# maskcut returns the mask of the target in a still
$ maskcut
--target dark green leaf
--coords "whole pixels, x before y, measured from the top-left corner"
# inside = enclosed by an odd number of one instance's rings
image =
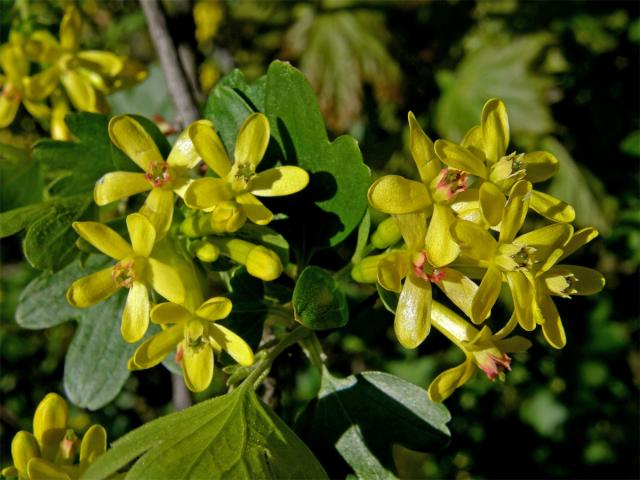
[[[329,141],[313,90],[300,71],[285,62],[274,61],[269,68],[267,76],[265,112],[270,122],[272,136],[276,139],[284,157],[284,163],[298,165],[310,173],[310,183],[304,191],[296,195],[296,200],[287,200],[288,206],[295,202],[300,207],[290,214],[290,224],[299,226],[297,233],[298,244],[321,248],[334,246],[340,243],[358,226],[367,206],[366,194],[370,181],[370,170],[365,166],[356,140],[349,136],[341,136],[333,142]]]
[[[379,283],[376,283],[376,288],[378,292],[380,298],[383,304],[388,311],[394,314],[396,310],[399,297],[397,293],[384,289]]]
[[[77,253],[75,242],[77,236],[72,227],[72,222],[80,219],[92,204],[92,198],[86,194],[61,199],[55,202],[50,202],[51,210],[32,224],[25,237],[23,247],[25,256],[33,267],[44,270],[57,270],[66,265]]]
[[[308,266],[301,273],[296,283],[292,300],[297,321],[309,328],[316,330],[322,330],[343,327],[348,321],[348,307],[345,296],[330,273],[320,267]]]
[[[73,281],[106,267],[111,261],[102,255],[91,255],[83,266],[79,259],[55,273],[43,273],[28,284],[21,293],[15,315],[16,321],[21,327],[29,329],[39,329],[48,328],[78,317],[82,314],[84,310],[77,309],[68,304],[65,293]]]
[[[51,211],[50,206],[46,203],[40,203],[38,204],[30,205],[0,213],[0,238],[10,236],[24,229]]]
[[[0,143],[0,211],[7,211],[42,201],[43,182],[39,164],[33,160],[29,151]]]
[[[260,402],[249,385],[245,385],[228,394],[206,401],[185,410],[155,420],[129,433],[119,440],[86,471],[82,478],[99,480],[108,477],[137,458],[126,477],[131,480],[139,479],[170,480],[201,478],[223,478],[228,479],[243,478],[277,479],[281,478],[314,479],[328,478],[322,467],[304,444],[269,407]]]
[[[301,418],[300,429],[312,448],[322,461],[329,461],[338,452],[360,478],[388,478],[393,475],[389,469],[392,464],[391,451],[392,444],[400,444],[412,450],[423,451],[439,451],[448,444],[450,434],[446,424],[451,418],[444,405],[430,401],[423,389],[392,375],[380,372],[367,372],[342,379],[335,378],[325,368],[318,397]]]
[[[631,156],[640,157],[640,130],[636,130],[625,137],[620,146],[621,151]]]
[[[121,316],[127,293],[121,290],[110,298],[88,309],[82,310],[79,319],[79,324],[66,356],[64,372],[64,386],[68,399],[79,407],[94,410],[101,408],[116,397],[130,374],[127,365],[128,360],[135,350],[136,345],[128,344],[122,339],[120,331]]]

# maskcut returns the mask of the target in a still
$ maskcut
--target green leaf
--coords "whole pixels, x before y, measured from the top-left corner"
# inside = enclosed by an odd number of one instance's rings
[[[127,364],[137,345],[127,343],[121,338],[120,323],[127,292],[121,291],[105,301],[93,307],[81,311],[77,330],[66,354],[64,370],[64,389],[69,400],[79,407],[94,410],[101,408],[117,396],[130,374]]]
[[[399,294],[385,289],[378,283],[376,283],[376,288],[380,298],[384,306],[387,310],[395,315],[397,305],[399,298]]]
[[[507,106],[511,132],[517,135],[525,133],[538,135],[548,133],[553,129],[554,123],[545,95],[552,84],[551,77],[535,74],[530,65],[553,39],[548,34],[522,35],[514,39],[486,37],[474,39],[480,47],[466,54],[459,64],[453,76],[441,85],[443,92],[436,106],[436,126],[442,136],[453,141],[460,141],[468,129],[480,123],[480,115],[483,105],[489,98],[500,97]],[[440,74],[439,79],[445,76]]]
[[[25,257],[33,267],[45,270],[57,270],[67,264],[76,254],[75,241],[77,236],[72,227],[72,222],[81,218],[85,212],[93,204],[90,196],[80,195],[61,199],[53,204],[51,210],[33,223],[28,230],[24,240],[23,246]]]
[[[270,65],[267,75],[265,112],[270,121],[271,133],[280,147],[286,164],[296,164],[308,171],[310,175],[310,182],[307,188],[295,196],[295,200],[286,199],[287,206],[298,204],[298,208],[291,212],[289,222],[297,228],[295,232],[299,245],[309,245],[313,248],[333,247],[343,241],[358,225],[367,207],[366,195],[370,181],[370,171],[363,163],[361,153],[355,138],[346,135],[339,137],[333,143],[329,141],[316,98],[311,87],[300,71],[285,62],[275,61]]]
[[[309,445],[322,461],[328,461],[338,453],[349,465],[359,478],[388,478],[393,476],[390,470],[392,463],[391,450],[392,444],[400,444],[412,450],[423,451],[439,451],[448,444],[450,434],[446,424],[450,419],[449,411],[443,405],[429,400],[424,390],[395,376],[380,372],[367,372],[342,379],[335,378],[324,368],[319,396],[302,416],[299,426],[304,438],[309,440]]]
[[[230,393],[201,403],[193,407],[155,420],[129,433],[114,443],[112,447],[89,467],[81,478],[96,480],[107,478],[134,460],[126,476],[130,480],[140,479],[169,480],[204,478],[244,479],[249,478],[272,479],[288,478],[305,479],[322,479],[327,477],[322,467],[304,444],[274,412],[257,398],[250,386],[244,385]]]
[[[548,193],[562,199],[574,207],[576,212],[576,224],[580,226],[593,226],[603,233],[609,232],[611,225],[611,219],[615,218],[614,212],[615,206],[603,190],[602,183],[578,164],[564,147],[554,137],[546,137],[542,143],[543,149],[549,151],[555,155],[560,165],[559,171],[552,179],[548,189]]]
[[[41,329],[48,328],[79,317],[84,312],[69,305],[66,299],[66,292],[73,281],[106,267],[111,261],[103,255],[90,255],[84,265],[79,259],[55,273],[43,273],[28,284],[20,295],[15,317],[17,324],[26,329]]]
[[[66,265],[78,253],[74,243],[78,235],[73,231],[72,223],[82,217],[89,208],[93,205],[91,196],[86,195],[79,195],[74,197],[63,198],[58,201],[50,202],[51,210],[33,223],[28,230],[24,240],[23,246],[25,257],[33,267],[44,270],[57,270]]]
[[[10,236],[26,228],[34,222],[51,211],[50,206],[46,203],[40,203],[38,204],[30,205],[0,213],[0,238]]]
[[[29,151],[0,143],[0,211],[7,211],[42,201],[43,181],[39,165],[31,156]]]
[[[305,326],[314,330],[322,330],[343,327],[348,321],[348,307],[345,296],[330,273],[320,267],[308,266],[302,271],[295,285],[292,301],[294,308],[296,320]]]
[[[632,132],[625,137],[621,143],[620,146],[621,151],[626,154],[631,156],[640,157],[640,130],[635,130],[637,131]]]

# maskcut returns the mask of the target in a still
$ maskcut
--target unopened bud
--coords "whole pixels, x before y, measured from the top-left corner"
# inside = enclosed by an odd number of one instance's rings
[[[196,237],[200,237],[216,233],[220,233],[220,231],[215,231],[212,225],[212,214],[204,214],[202,215],[193,215],[185,219],[180,226],[180,230],[185,236],[193,238]]]
[[[354,266],[351,272],[351,276],[356,282],[363,283],[374,283],[377,281],[378,265],[385,255],[384,254],[378,255],[366,257]]]
[[[206,241],[198,241],[191,245],[197,258],[203,262],[207,263],[214,262],[218,259],[220,253],[220,249],[214,244],[210,242],[205,240]]]
[[[380,249],[384,249],[398,242],[401,238],[401,233],[393,217],[389,217],[381,222],[371,237],[371,242],[374,247]]]
[[[218,204],[213,211],[211,220],[214,230],[229,232],[234,232],[243,226],[246,221],[246,215],[238,203],[231,201],[226,201]]]
[[[246,264],[247,271],[253,276],[266,281],[270,281],[274,280],[280,276],[283,269],[281,261],[278,255],[273,251],[263,246],[257,246],[251,250],[248,256]]]

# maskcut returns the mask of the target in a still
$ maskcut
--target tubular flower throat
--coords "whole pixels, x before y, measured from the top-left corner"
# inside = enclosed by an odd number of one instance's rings
[[[130,343],[140,340],[144,335],[148,327],[150,303],[148,289],[149,285],[164,298],[181,303],[185,298],[185,291],[181,278],[173,268],[157,260],[152,254],[156,241],[156,231],[146,217],[138,213],[127,215],[127,227],[131,241],[131,245],[112,229],[98,222],[74,222],[73,227],[80,236],[106,255],[118,261],[112,266],[75,281],[67,290],[67,299],[70,304],[78,308],[86,308],[102,301],[114,294],[121,287],[129,290],[122,318],[121,331],[123,338]]]
[[[162,326],[163,330],[140,345],[129,362],[129,369],[134,370],[150,368],[160,363],[172,352],[177,349],[176,361],[181,365],[186,386],[192,391],[198,392],[207,388],[212,381],[214,369],[214,355],[224,350],[241,365],[249,366],[253,364],[253,352],[243,339],[224,326],[217,324],[216,321],[226,318],[232,310],[231,301],[223,297],[213,297],[201,304],[195,311],[191,311],[183,306],[172,303],[161,303],[151,310],[151,321]]]
[[[101,425],[93,425],[86,432],[80,441],[73,430],[67,427],[67,405],[64,399],[55,393],[48,393],[38,406],[33,419],[33,434],[26,431],[20,431],[14,436],[11,446],[13,465],[2,470],[3,477],[15,477],[28,480],[47,480],[53,478],[63,480],[77,480],[92,462],[107,450],[107,433]]]
[[[263,157],[269,142],[270,129],[267,117],[260,113],[255,113],[248,116],[238,132],[234,155],[234,161],[232,165],[212,124],[205,121],[198,122],[189,127],[188,133],[196,149],[207,165],[219,178],[207,177],[194,181],[185,192],[184,200],[188,207],[211,212],[210,221],[213,229],[219,233],[236,231],[248,220],[259,225],[267,225],[272,219],[274,214],[256,197],[271,197],[291,195],[304,189],[310,180],[306,171],[296,166],[280,166],[259,172],[255,172]]]

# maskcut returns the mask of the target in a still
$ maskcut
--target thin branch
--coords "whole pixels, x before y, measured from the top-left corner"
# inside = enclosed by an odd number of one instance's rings
[[[139,0],[145,15],[149,31],[167,82],[167,86],[178,114],[179,120],[183,127],[198,119],[200,116],[186,78],[180,64],[178,54],[169,32],[165,17],[160,7],[158,0]]]

